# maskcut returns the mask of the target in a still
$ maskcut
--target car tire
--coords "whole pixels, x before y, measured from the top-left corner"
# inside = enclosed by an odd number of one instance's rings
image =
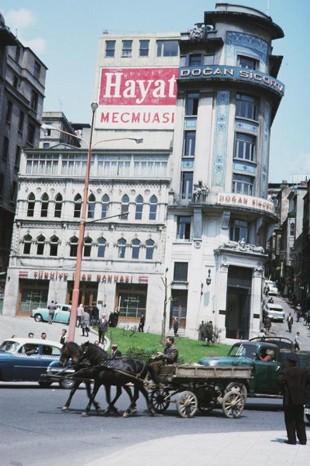
[[[74,385],[75,381],[73,379],[69,378],[63,378],[59,383],[60,388],[65,389],[69,389],[71,390]]]
[[[42,322],[43,318],[42,320],[42,315],[40,314],[35,314],[34,316],[34,320],[37,322]]]

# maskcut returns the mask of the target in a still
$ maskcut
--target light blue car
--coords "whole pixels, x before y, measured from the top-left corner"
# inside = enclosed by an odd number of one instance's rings
[[[59,322],[57,323],[67,324],[69,323],[71,306],[66,304],[58,304],[56,310],[54,311],[53,322]],[[39,322],[43,321],[48,322],[49,318],[49,312],[47,308],[37,308],[33,310],[32,311],[31,317],[33,317],[36,322]]]

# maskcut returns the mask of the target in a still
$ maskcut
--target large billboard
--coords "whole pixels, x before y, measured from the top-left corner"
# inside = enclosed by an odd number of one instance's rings
[[[176,81],[178,73],[178,68],[114,68],[101,68],[98,100],[99,106],[97,113],[96,124],[96,128],[109,129],[173,129],[175,118],[176,90]]]

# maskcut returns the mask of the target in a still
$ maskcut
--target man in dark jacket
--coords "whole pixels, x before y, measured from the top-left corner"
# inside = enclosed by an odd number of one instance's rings
[[[163,353],[159,352],[154,356],[149,364],[149,369],[153,380],[156,384],[159,383],[159,375],[161,367],[167,364],[173,364],[177,363],[178,359],[178,351],[174,343],[175,342],[174,337],[168,336],[166,339],[166,343],[164,348]]]
[[[301,445],[306,445],[307,441],[304,419],[304,404],[307,400],[307,388],[309,391],[310,377],[310,372],[305,369],[297,368],[298,359],[295,354],[290,354],[287,359],[287,366],[280,375],[280,380],[283,391],[283,403],[286,429],[288,439],[286,443],[293,445],[296,445],[296,434]]]

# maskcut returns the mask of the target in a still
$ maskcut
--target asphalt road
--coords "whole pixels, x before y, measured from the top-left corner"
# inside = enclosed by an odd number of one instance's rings
[[[284,429],[281,407],[281,400],[250,400],[241,418],[237,419],[227,419],[220,410],[214,411],[212,415],[200,416],[190,419],[184,419],[177,417],[174,405],[165,415],[148,416],[143,401],[139,402],[137,416],[131,418],[98,416],[94,414],[87,417],[81,416],[82,408],[87,404],[85,389],[78,390],[69,412],[62,412],[61,408],[68,394],[66,390],[56,388],[42,389],[32,385],[0,384],[1,415],[0,426],[0,466],[61,466],[65,465],[84,466],[101,458],[104,466],[104,457],[123,448],[153,439],[191,434],[242,432],[280,431]],[[123,395],[117,407],[124,410],[128,403],[128,398]],[[99,393],[99,400],[104,408],[104,392]]]

